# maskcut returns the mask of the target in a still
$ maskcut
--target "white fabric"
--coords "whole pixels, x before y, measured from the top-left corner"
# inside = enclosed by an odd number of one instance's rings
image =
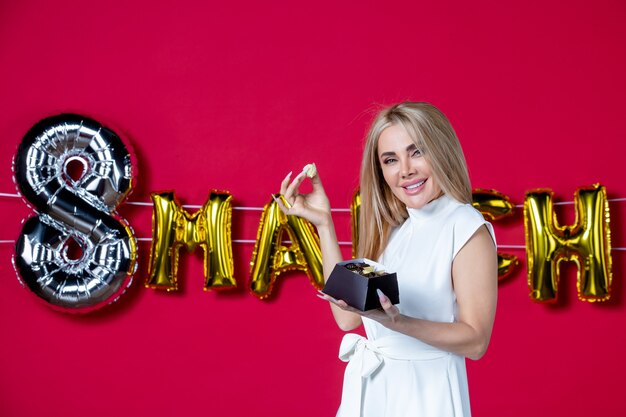
[[[340,348],[340,359],[347,361],[341,405],[337,417],[467,417],[471,415],[464,358],[438,349],[413,338],[393,331],[368,318],[363,318],[367,339],[354,334],[345,335]],[[408,209],[409,218],[392,233],[388,246],[379,260],[388,271],[397,273],[400,297],[400,302],[397,306],[402,314],[431,321],[452,322],[456,320],[456,299],[452,287],[451,270],[454,257],[481,225],[485,224],[494,238],[493,229],[478,211],[468,204],[462,204],[445,195],[421,209]]]

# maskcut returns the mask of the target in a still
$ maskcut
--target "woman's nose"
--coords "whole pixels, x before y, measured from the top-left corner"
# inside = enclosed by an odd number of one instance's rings
[[[416,173],[414,168],[411,163],[410,159],[406,158],[401,161],[401,174],[402,178],[407,178],[412,176]]]

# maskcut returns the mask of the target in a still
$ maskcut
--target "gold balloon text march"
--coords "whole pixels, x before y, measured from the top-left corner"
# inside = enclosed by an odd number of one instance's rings
[[[605,187],[598,185],[578,189],[575,194],[576,220],[573,225],[565,226],[558,224],[553,209],[553,196],[550,190],[540,189],[525,193],[524,216],[530,298],[539,302],[553,302],[557,300],[560,262],[573,261],[578,266],[577,283],[579,299],[585,301],[604,301],[609,299],[612,279],[610,248],[609,210]],[[236,287],[233,271],[231,228],[231,197],[228,193],[214,191],[201,209],[193,214],[187,213],[176,200],[173,192],[153,193],[153,231],[149,273],[146,286],[170,291],[178,288],[177,266],[180,248],[184,247],[191,251],[199,245],[204,251],[205,290]],[[298,217],[285,215],[273,199],[264,206],[250,264],[249,290],[262,300],[270,295],[279,275],[296,270],[305,272],[316,289],[324,287],[319,240],[311,223]],[[492,223],[513,214],[514,206],[506,196],[496,191],[479,189],[473,192],[473,205]],[[516,256],[499,253],[498,258],[500,280],[512,273],[520,263]],[[353,254],[358,240],[358,216],[361,196],[356,192],[351,206]],[[286,233],[291,245],[286,246],[283,238]]]

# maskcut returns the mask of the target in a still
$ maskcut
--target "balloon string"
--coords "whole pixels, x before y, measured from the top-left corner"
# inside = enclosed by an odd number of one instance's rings
[[[237,207],[233,207],[234,210],[247,211],[263,211],[265,207],[253,207],[239,206]],[[142,206],[153,206],[153,203],[149,202],[132,201],[128,201],[123,204]],[[4,193],[0,192],[0,197],[11,198],[22,198],[19,194]],[[333,212],[351,212],[351,208],[334,208],[330,210]],[[561,202],[554,202],[553,205],[570,205],[575,204],[575,201],[565,201]],[[626,197],[622,198],[614,198],[606,200],[609,202],[621,202],[626,201]],[[194,208],[198,209],[203,207],[203,205],[182,205],[183,208]],[[523,208],[525,204],[517,204],[513,207],[519,208]]]
[[[526,249],[526,245],[513,245],[501,244],[503,245],[498,245],[498,249]],[[256,243],[256,240],[244,239],[233,239],[231,243],[244,244],[252,244]],[[353,242],[349,241],[339,241],[338,244],[342,246],[351,246]],[[0,240],[0,244],[15,244],[15,240]],[[151,242],[152,238],[143,237],[145,238],[136,238],[137,241],[146,242]],[[626,247],[614,247],[610,249],[613,251],[626,251]],[[284,241],[281,243],[288,244],[294,243],[291,241]]]
[[[249,211],[263,211],[264,207],[245,207],[233,207],[234,210]],[[526,245],[498,245],[498,248],[507,249],[526,249]],[[256,240],[242,239],[234,239],[231,243],[246,244],[251,244],[256,243]],[[152,206],[152,202],[141,202],[129,201],[124,204],[143,206]],[[11,198],[21,198],[20,194],[0,193],[0,197]],[[330,211],[339,212],[349,212],[352,210],[348,208],[337,208]],[[338,245],[345,246],[351,246],[353,242],[347,241],[340,241]],[[0,244],[15,244],[15,240],[0,240]],[[607,200],[610,202],[617,202],[626,201],[626,198],[616,198]],[[182,208],[202,208],[202,205],[183,205]],[[554,205],[559,205],[574,204],[573,200],[566,202],[555,202]],[[626,251],[626,248],[616,247],[610,249],[612,250],[617,251]],[[137,238],[137,241],[152,241],[152,238]],[[523,204],[519,205],[515,205],[515,207],[524,208]],[[284,241],[283,243],[291,244],[291,241]]]
[[[562,202],[553,202],[553,205],[571,205],[575,204],[575,201],[566,201]],[[621,202],[626,201],[626,198],[615,198],[611,199],[607,199],[608,202]],[[518,205],[514,205],[514,207],[519,208],[524,208],[524,204],[516,204]]]
[[[238,206],[233,208],[234,210],[247,211],[262,211],[266,208],[262,207],[254,207]],[[128,201],[123,204],[142,206],[147,206],[152,207],[154,203],[148,202],[132,201]],[[13,198],[21,198],[20,194],[0,193],[0,197]],[[352,210],[348,208],[334,208],[330,210],[333,212],[349,212]],[[198,209],[204,207],[203,205],[182,205],[183,208],[191,208]]]
[[[252,244],[256,243],[256,240],[242,239],[234,239],[231,243]],[[0,244],[14,244],[17,242],[14,240],[0,240]],[[151,242],[152,238],[143,237],[141,238],[136,238],[137,241],[144,242]],[[341,245],[352,245],[352,242],[348,241],[339,241],[338,244]],[[294,243],[291,241],[281,241],[285,244],[289,244]]]
[[[262,211],[266,209],[263,207],[253,207],[239,206],[235,206],[232,210],[247,211]],[[125,203],[129,205],[146,206],[152,206],[152,203],[144,202],[134,202],[130,201]],[[193,205],[187,204],[189,205],[181,205],[182,209],[183,208],[199,209],[205,206],[201,205]],[[330,210],[332,212],[350,212],[352,209],[344,208],[335,208]]]

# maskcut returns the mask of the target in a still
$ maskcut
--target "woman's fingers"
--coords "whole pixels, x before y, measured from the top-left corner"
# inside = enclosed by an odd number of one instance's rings
[[[311,179],[311,183],[314,191],[324,191],[324,187],[323,187],[321,179],[318,173],[316,172],[315,177],[314,175]]]
[[[286,214],[289,214],[290,207],[287,207],[283,202],[281,198],[276,198],[273,194],[272,197],[274,200],[278,205],[282,212]]]
[[[335,303],[337,302],[337,300],[321,291],[322,290],[319,290],[316,295],[320,298],[327,301]]]
[[[292,174],[292,172],[289,172],[286,177],[285,177],[281,183],[280,192],[283,195],[285,195],[285,193],[289,184],[289,181]]]
[[[297,175],[281,194],[284,196],[289,204],[293,205],[296,199],[298,192],[298,188],[300,184],[301,184],[305,177],[304,172]],[[286,179],[288,181],[289,179],[289,175]],[[281,189],[282,192],[282,186]]]
[[[312,223],[316,226],[326,219],[326,212],[330,212],[330,207],[319,177],[316,173],[311,179],[313,187],[313,191],[306,194],[300,194],[299,187],[307,177],[307,170],[303,169],[302,171],[292,178],[292,171],[281,181],[280,192],[281,197],[275,200],[281,209],[285,214],[299,216],[303,217]]]
[[[345,301],[336,299],[320,291],[316,294],[319,298],[332,303],[343,310],[355,313],[372,319],[382,323],[390,320],[393,321],[398,317],[399,311],[397,307],[393,305],[387,296],[379,290],[377,290],[380,302],[383,309],[376,309],[365,311],[361,311],[348,305]]]
[[[346,302],[342,300],[338,300],[326,294],[321,291],[318,291],[317,296],[322,299],[326,301],[330,302],[336,305],[342,309],[348,311],[355,312],[359,312],[359,311],[349,306]]]
[[[380,303],[386,315],[392,320],[396,318],[399,313],[398,308],[392,304],[389,298],[379,289],[376,289],[378,295]]]
[[[379,300],[383,309],[389,308],[392,305],[388,297],[378,288],[377,287],[376,291],[379,297]]]

